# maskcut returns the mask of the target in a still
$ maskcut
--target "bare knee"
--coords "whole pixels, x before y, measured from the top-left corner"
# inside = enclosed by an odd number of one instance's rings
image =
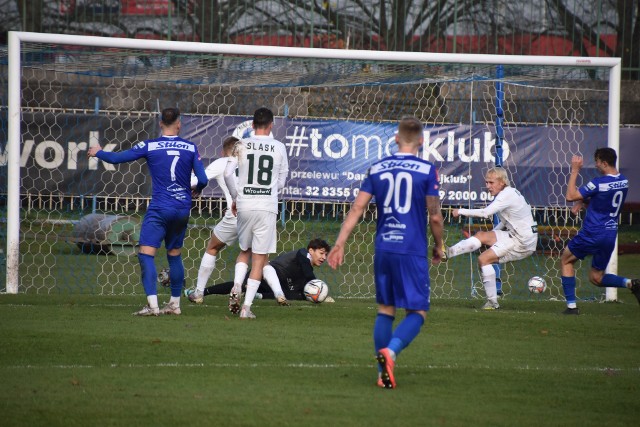
[[[589,273],[589,279],[590,281],[593,285],[601,287],[602,285],[602,281],[604,274],[604,272],[602,271],[591,269]]]
[[[569,248],[565,248],[561,255],[561,265],[564,265],[573,264],[574,260],[572,260],[572,253],[567,249]]]
[[[217,239],[215,236],[212,236],[207,246],[206,252],[212,256],[216,256],[220,250],[222,250],[226,245],[226,244]]]
[[[180,256],[181,254],[181,248],[175,248],[173,249],[167,250],[167,255],[172,256]]]
[[[485,240],[486,241],[488,236],[488,232],[484,231],[479,231],[475,233],[473,237],[477,238],[481,243],[485,244]]]
[[[485,266],[494,264],[491,259],[485,258],[479,258],[478,261],[478,266],[481,268]]]
[[[427,312],[423,310],[406,310],[407,315],[408,314],[412,313],[416,313],[420,315],[423,319],[423,321],[426,321],[426,318]]]
[[[393,306],[381,304],[379,304],[378,307],[378,313],[393,317],[395,316],[396,312],[396,308]]]
[[[562,253],[560,262],[561,264],[561,272],[562,276],[570,277],[575,275],[574,263],[578,260],[571,252],[567,246]]]
[[[478,261],[478,266],[481,268],[485,266],[495,264],[499,262],[499,259],[493,250],[493,249],[490,248],[482,253],[478,258],[477,263]]]

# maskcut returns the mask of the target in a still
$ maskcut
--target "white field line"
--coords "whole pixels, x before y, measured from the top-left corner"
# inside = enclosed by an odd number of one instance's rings
[[[282,364],[270,363],[189,363],[165,362],[164,363],[142,364],[74,365],[46,364],[40,365],[14,365],[0,366],[0,370],[22,370],[55,369],[65,370],[80,369],[125,369],[176,368],[180,369],[189,368],[254,368],[259,369],[266,368],[270,369],[274,368],[307,369],[369,369],[378,366],[374,364],[330,364],[286,363]],[[623,373],[640,373],[640,367],[628,368],[619,368],[599,366],[587,367],[577,367],[531,366],[527,365],[508,367],[499,367],[487,365],[474,365],[470,366],[454,365],[428,365],[399,365],[400,370],[419,370],[423,371],[438,370],[462,370],[499,371],[528,371],[551,372],[601,372],[610,374]]]
[[[115,303],[93,304],[86,304],[80,303],[76,304],[68,303],[54,305],[61,308],[68,308],[71,304],[75,308],[87,307],[98,308],[121,307],[126,308],[130,307],[135,308],[141,308],[145,303],[144,297],[141,297],[140,303],[124,304]],[[228,308],[228,302],[222,299],[216,303],[209,303],[197,304],[186,302],[180,305],[181,308],[190,307],[195,309],[202,308]],[[286,307],[280,307],[275,300],[257,300],[259,301],[254,301],[253,306],[263,309],[263,308],[286,309]],[[21,308],[38,308],[42,306],[39,304],[0,304],[0,310],[2,307]],[[318,305],[310,303],[306,303],[299,301],[303,304],[296,304],[295,309],[305,309],[317,307]],[[351,307],[341,306],[339,304],[331,303],[332,306],[336,306],[340,308],[349,309]],[[375,309],[377,308],[371,305],[370,309]]]
[[[86,307],[103,307],[107,308],[112,307],[140,307],[145,304],[145,297],[140,295],[140,302],[127,304],[119,303],[94,303],[90,304],[80,303],[61,303],[53,306],[66,308],[72,305],[77,308]],[[210,303],[196,304],[185,301],[180,303],[181,308],[190,307],[194,308],[221,307],[227,308],[228,305],[224,295],[219,295],[220,298],[211,298],[219,300],[214,303]],[[262,309],[266,308],[287,309],[277,305],[276,300],[267,299],[265,300],[255,300],[253,305]],[[517,310],[497,310],[502,313],[507,314],[523,314],[536,315],[539,313],[534,310],[525,310],[519,309]],[[303,308],[313,308],[323,304],[314,304],[296,300],[294,301],[296,309]],[[15,307],[36,308],[42,306],[39,304],[11,304],[0,304],[0,309],[3,307]],[[488,315],[501,315],[495,311],[489,312],[476,308],[461,305],[460,309],[469,309],[484,313]],[[324,305],[330,305],[333,307],[345,309],[352,309],[352,307],[341,305],[339,299],[334,303],[324,303]],[[377,305],[372,305],[365,308],[369,310],[377,310]],[[479,302],[484,302],[484,300],[469,300],[468,303]],[[439,306],[432,307],[432,311],[439,311]],[[585,313],[581,316],[588,316],[590,313]]]

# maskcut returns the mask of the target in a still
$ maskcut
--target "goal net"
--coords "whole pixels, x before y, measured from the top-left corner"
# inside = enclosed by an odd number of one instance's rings
[[[501,266],[500,275],[504,297],[533,298],[525,287],[529,276],[543,276],[550,290],[537,298],[562,298],[558,257],[568,239],[578,230],[582,217],[572,215],[564,197],[572,154],[584,155],[588,174],[596,139],[618,147],[619,62],[613,59],[463,55],[306,49],[101,38],[50,34],[10,33],[9,51],[1,53],[8,67],[2,76],[8,89],[8,109],[3,116],[9,127],[7,143],[2,146],[2,185],[7,195],[6,221],[6,292],[128,294],[143,293],[135,254],[140,222],[150,198],[150,183],[144,161],[113,166],[86,156],[88,148],[95,145],[118,152],[159,134],[159,110],[176,105],[182,112],[182,136],[197,143],[205,166],[219,157],[223,139],[230,134],[245,136],[254,110],[265,105],[276,114],[274,136],[286,145],[290,161],[290,175],[283,193],[278,226],[278,253],[305,247],[310,238],[320,237],[332,244],[370,163],[395,151],[394,135],[399,117],[413,115],[425,123],[425,145],[419,154],[439,167],[447,245],[453,245],[465,234],[492,227],[490,221],[452,219],[451,208],[484,206],[492,200],[484,185],[484,171],[498,162],[508,169],[512,183],[529,200],[541,230],[537,253],[530,258]],[[346,263],[336,272],[325,266],[315,270],[337,297],[371,297],[374,293],[372,262],[376,215],[373,204],[356,230],[346,250]],[[221,192],[213,181],[194,203],[183,254],[187,287],[194,285],[200,261],[213,227],[225,212]],[[482,297],[483,289],[476,265],[477,253],[456,258],[432,268],[432,296],[455,298]],[[209,284],[232,279],[237,247],[223,249]],[[578,298],[604,298],[586,279],[586,266],[578,265]],[[159,271],[168,264],[161,250],[155,260]]]

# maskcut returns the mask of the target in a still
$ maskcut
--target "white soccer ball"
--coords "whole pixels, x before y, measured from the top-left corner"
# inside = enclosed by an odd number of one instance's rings
[[[327,284],[323,281],[319,279],[315,279],[310,281],[305,285],[304,290],[304,295],[307,300],[314,303],[321,303],[327,298],[329,289]]]
[[[538,276],[533,276],[535,277],[530,278],[527,285],[530,292],[533,293],[538,294],[543,293],[546,289],[547,285],[544,279]]]

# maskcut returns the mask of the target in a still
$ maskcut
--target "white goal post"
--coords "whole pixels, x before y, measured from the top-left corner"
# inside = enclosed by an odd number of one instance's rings
[[[570,57],[393,52],[260,46],[94,37],[9,31],[8,38],[8,139],[6,147],[7,175],[6,287],[6,292],[12,294],[18,293],[21,276],[21,209],[25,204],[21,194],[22,171],[21,144],[23,138],[21,127],[26,102],[23,70],[25,59],[24,44],[52,45],[128,51],[141,55],[147,52],[166,52],[185,56],[204,57],[253,58],[260,62],[263,58],[323,62],[357,63],[356,72],[341,73],[342,80],[332,83],[333,87],[377,87],[361,98],[351,92],[351,104],[358,104],[358,108],[365,108],[370,99],[382,103],[370,109],[388,108],[389,99],[378,85],[380,81],[388,80],[385,87],[394,88],[409,83],[422,90],[415,112],[426,108],[421,102],[438,83],[434,77],[426,77],[420,82],[412,75],[406,78],[402,71],[389,78],[385,72],[396,64],[405,67],[437,64],[437,71],[443,75],[459,66],[491,66],[500,65],[525,69],[560,68],[597,70],[608,84],[605,90],[607,106],[606,122],[608,146],[619,152],[621,58]],[[372,121],[383,112],[368,116],[349,113],[347,120]],[[529,77],[512,79],[514,95],[522,85],[526,87]],[[613,256],[608,268],[608,272],[617,273],[617,251]],[[606,300],[615,300],[617,296],[615,288],[607,288]],[[287,104],[278,116],[296,117]],[[232,89],[221,89],[222,97],[233,98]],[[317,114],[319,120],[333,120],[325,111]],[[275,82],[260,87],[283,87],[287,82]],[[292,96],[303,98],[300,94],[292,95],[286,91],[277,95],[285,99]],[[29,97],[43,96],[41,90],[29,90]],[[434,115],[434,123],[442,124],[447,121],[440,116]],[[243,69],[239,66],[233,70],[240,80]],[[210,101],[206,93],[199,102],[202,106]],[[458,77],[456,82],[472,81],[472,77]],[[355,266],[349,274],[358,275],[360,267]],[[352,295],[370,295],[370,293],[355,290]],[[469,113],[469,122],[482,121]],[[444,272],[441,280],[451,281],[451,277]],[[304,88],[317,87],[316,79],[312,82]],[[226,81],[218,85],[225,88],[233,84]],[[72,111],[61,104],[59,112]],[[298,77],[294,72],[287,78],[292,81]],[[189,254],[195,260],[199,259],[200,253]],[[444,295],[455,296],[460,294],[445,291]],[[335,236],[326,235],[329,244]],[[449,97],[455,91],[447,87]],[[380,122],[391,122],[386,116]],[[176,79],[175,86],[184,84]],[[121,76],[130,80],[136,76]],[[362,82],[356,79],[364,75]],[[485,124],[493,119],[485,118]],[[470,103],[479,102],[471,98]],[[428,121],[425,114],[422,121]],[[557,267],[547,269],[553,272]],[[346,197],[343,204],[348,205]]]

